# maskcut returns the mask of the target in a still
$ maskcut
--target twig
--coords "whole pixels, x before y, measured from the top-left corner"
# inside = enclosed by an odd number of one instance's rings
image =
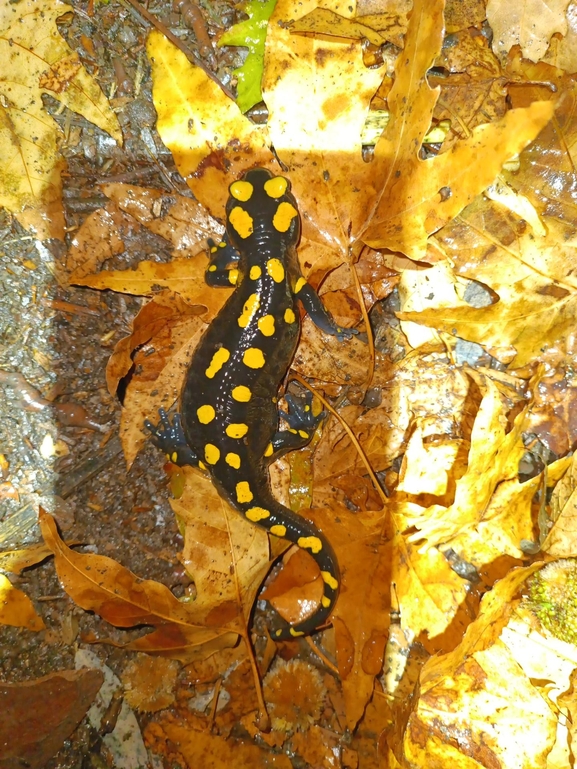
[[[299,382],[319,398],[325,408],[338,419],[345,431],[349,436],[367,470],[368,474],[372,481],[376,490],[384,504],[388,504],[388,500],[358,440],[349,426],[346,422],[323,396],[302,377],[294,371],[289,376]]]
[[[312,650],[321,660],[329,669],[337,675],[339,674],[337,667],[325,656],[315,644],[312,640],[310,636],[306,636],[306,641],[309,646]]]
[[[221,89],[230,99],[235,100],[232,92],[225,86],[221,82],[190,49],[181,42],[179,38],[175,35],[161,22],[156,17],[151,14],[136,0],[119,0],[124,4],[128,4],[144,19],[151,25],[157,29],[180,50],[183,52],[189,61],[203,70],[206,75],[218,85]]]

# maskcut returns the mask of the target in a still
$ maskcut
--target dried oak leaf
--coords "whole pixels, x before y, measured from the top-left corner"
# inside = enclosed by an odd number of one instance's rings
[[[0,744],[1,748],[0,767],[7,769],[23,765],[31,769],[42,769],[60,748],[85,716],[104,680],[103,674],[99,670],[82,669],[77,671],[66,670],[35,680],[16,684],[0,683]]]
[[[143,307],[133,322],[132,333],[118,342],[107,366],[107,382],[110,393],[115,394],[120,380],[133,371],[126,389],[120,424],[120,435],[126,460],[130,464],[147,439],[144,430],[144,420],[149,419],[155,424],[158,420],[158,408],[162,406],[167,409],[172,406],[181,390],[183,379],[194,348],[205,329],[204,306],[192,306],[170,291],[163,291]]]
[[[525,58],[537,63],[546,54],[551,37],[557,32],[564,36],[567,31],[566,11],[570,0],[522,0],[514,5],[504,4],[496,0],[487,0],[487,19],[493,32],[493,49],[498,56],[505,57],[513,45],[520,45]]]
[[[162,756],[167,764],[194,767],[213,767],[217,769],[233,766],[237,769],[268,769],[271,765],[269,754],[249,741],[214,735],[207,731],[193,731],[186,722],[168,714],[156,722],[150,723],[145,731],[146,745],[157,755]],[[274,766],[280,769],[291,769],[292,765],[287,755],[274,755]]]
[[[127,644],[125,648],[157,654],[186,662],[209,656],[220,648],[233,645],[237,638],[236,634],[215,625],[207,628],[205,612],[198,610],[196,604],[181,602],[162,584],[149,580],[142,580],[110,558],[98,555],[77,553],[67,547],[59,537],[52,517],[41,511],[38,518],[46,544],[53,550],[58,576],[64,589],[74,602],[86,610],[93,611],[112,624],[118,627],[133,627],[139,625],[151,625],[156,628],[153,632]]]

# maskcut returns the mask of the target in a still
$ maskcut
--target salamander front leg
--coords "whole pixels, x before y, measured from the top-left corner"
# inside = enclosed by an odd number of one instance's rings
[[[212,287],[230,287],[236,285],[238,277],[238,271],[237,267],[240,256],[237,250],[229,243],[226,234],[224,238],[220,243],[216,244],[212,239],[208,239],[209,253],[209,264],[205,272],[205,282]]]
[[[279,409],[279,415],[289,424],[289,429],[276,432],[271,440],[268,457],[273,461],[285,452],[301,448],[309,443],[317,427],[327,414],[323,411],[314,415],[313,404],[313,397],[311,391],[306,391],[305,395],[297,396],[288,393],[284,396],[288,406],[288,413]]]
[[[159,409],[160,422],[155,426],[149,420],[145,420],[144,424],[147,430],[151,433],[151,437],[153,444],[164,452],[168,460],[179,466],[189,465],[197,467],[199,463],[198,457],[187,444],[181,422],[180,414],[175,414],[171,422],[169,416],[163,408]]]
[[[295,288],[295,295],[300,301],[304,308],[315,324],[319,328],[326,333],[335,336],[341,341],[358,333],[356,329],[342,327],[338,325],[332,316],[324,306],[316,291],[301,277],[297,282]]]

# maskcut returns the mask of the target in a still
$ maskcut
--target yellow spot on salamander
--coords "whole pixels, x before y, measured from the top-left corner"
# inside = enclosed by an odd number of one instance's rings
[[[274,335],[275,331],[275,320],[273,315],[269,314],[259,319],[257,324],[260,331],[263,335],[269,337]]]
[[[327,571],[321,571],[321,575],[324,581],[331,589],[336,590],[338,587],[338,581]]]
[[[279,629],[275,631],[275,634],[277,637],[281,635],[283,630]]]
[[[291,636],[296,637],[304,636],[304,632],[303,631],[299,631],[293,630],[295,629],[291,627],[289,630]]]
[[[267,457],[271,456],[273,453],[273,447],[272,443],[269,443],[264,452],[264,456]]]
[[[300,537],[297,542],[298,546],[304,549],[309,549],[311,552],[316,553],[320,552],[322,549],[322,542],[319,537],[312,536],[307,537]]]
[[[210,253],[216,253],[218,249],[217,248],[216,246],[212,246],[210,249]]]
[[[239,469],[241,464],[241,460],[239,455],[232,452],[230,452],[225,455],[225,460],[228,465],[236,469]]]
[[[244,305],[242,314],[238,319],[238,325],[242,328],[246,328],[249,323],[260,306],[260,298],[255,292],[249,296]]]
[[[249,275],[249,276],[251,280],[257,280],[261,277],[262,271],[261,267],[258,265],[253,265],[250,270]]]
[[[295,285],[294,294],[299,293],[306,284],[308,282],[302,277],[300,277],[297,281]]]
[[[227,244],[226,243],[224,240],[220,242],[219,241],[218,247],[221,248],[225,248]]]
[[[177,452],[173,452],[170,456],[170,461],[171,461],[176,464],[178,459],[178,455]]]
[[[249,388],[243,385],[239,385],[232,390],[231,394],[234,400],[241,402],[246,402],[250,401],[252,394]]]
[[[225,430],[226,434],[231,438],[239,439],[243,437],[247,434],[248,430],[248,425],[241,423],[232,423],[227,426]]]
[[[265,182],[264,189],[267,195],[272,198],[277,199],[284,195],[288,186],[288,180],[283,177],[277,176]]]
[[[211,405],[207,404],[202,406],[197,409],[197,414],[199,421],[203,424],[208,424],[214,419],[216,415],[214,407]]]
[[[270,532],[274,535],[280,537],[285,537],[287,529],[284,525],[277,524],[270,527]]]
[[[331,600],[326,596],[322,596],[321,601],[321,603],[324,608],[328,608],[331,604]]]
[[[285,275],[284,267],[281,261],[277,258],[272,258],[267,261],[266,267],[268,275],[277,283],[281,283],[284,279]]]
[[[257,522],[264,519],[270,517],[270,512],[262,507],[255,506],[248,509],[245,514],[246,517],[253,522]]]
[[[253,495],[250,489],[248,482],[244,481],[236,483],[236,495],[238,503],[245,503],[249,502],[253,499]]]
[[[199,461],[198,464],[199,468],[204,471],[207,469],[205,464],[201,461]]]
[[[220,458],[220,451],[217,446],[209,443],[205,445],[204,453],[206,462],[211,465],[216,464]]]
[[[232,209],[229,215],[229,221],[231,225],[240,237],[244,239],[248,238],[253,232],[253,220],[249,213],[240,206],[237,206]]]
[[[289,324],[290,324],[294,323],[296,318],[294,312],[291,308],[287,308],[285,311],[284,316],[284,321]]]
[[[252,347],[247,349],[244,353],[243,358],[243,363],[248,367],[254,369],[258,369],[263,367],[265,363],[265,360],[263,352],[257,348]]]
[[[212,379],[216,374],[228,360],[230,357],[230,353],[228,349],[222,347],[216,351],[213,356],[210,364],[205,373],[207,377]]]
[[[244,202],[248,201],[252,196],[254,189],[252,184],[246,181],[237,181],[231,184],[229,188],[230,195],[237,200]]]
[[[288,428],[288,432],[289,432],[296,435],[297,434],[297,430],[293,428]]]
[[[208,267],[208,271],[210,272],[214,272],[217,271],[217,266],[213,264]]]
[[[239,273],[238,269],[234,268],[229,270],[228,275],[228,279],[230,284],[232,285],[236,285],[238,278]]]
[[[293,218],[298,217],[298,212],[294,206],[290,203],[283,201],[279,205],[273,219],[273,227],[279,232],[287,232],[291,225]]]
[[[305,431],[303,430],[299,430],[298,432],[299,436],[303,438],[303,439],[307,439],[309,438],[309,434]]]

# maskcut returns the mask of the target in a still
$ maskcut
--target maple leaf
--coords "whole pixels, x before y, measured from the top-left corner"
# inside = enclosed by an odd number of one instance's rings
[[[430,546],[449,542],[464,529],[479,525],[488,513],[488,506],[499,482],[516,478],[518,471],[519,462],[525,451],[521,437],[526,411],[522,411],[515,419],[513,429],[507,433],[502,404],[495,384],[488,379],[481,379],[479,383],[484,392],[484,396],[476,416],[471,435],[471,442],[466,471],[455,483],[454,502],[448,507],[434,504],[427,509],[413,503],[399,503],[398,513],[405,527],[414,526],[420,531],[409,538],[414,541],[425,539]],[[413,493],[419,493],[417,488]],[[530,515],[530,509],[525,512]]]
[[[62,161],[57,151],[58,126],[44,109],[41,94],[48,93],[70,109],[79,113],[111,135],[121,145],[122,136],[117,118],[96,82],[84,69],[77,55],[60,35],[54,22],[73,8],[57,0],[23,0],[17,3],[2,3],[0,7],[0,57],[3,63],[0,78],[0,146],[2,161],[0,167],[0,203],[14,213],[24,226],[32,226],[40,238],[64,237],[64,224],[60,201]]]
[[[363,66],[360,45],[291,35],[282,22],[293,15],[293,5],[281,0],[272,18],[267,39],[263,92],[270,114],[266,129],[249,125],[209,83],[207,78],[176,54],[165,40],[152,33],[148,52],[153,62],[154,98],[159,118],[158,129],[195,194],[215,214],[214,205],[224,203],[210,188],[231,179],[244,168],[236,150],[244,144],[251,153],[250,165],[271,165],[272,158],[266,156],[264,144],[270,141],[286,166],[303,215],[303,239],[299,256],[310,272],[327,270],[346,259],[350,248],[360,240],[372,246],[401,251],[416,259],[424,257],[427,236],[452,218],[493,180],[505,161],[529,143],[552,116],[553,104],[538,102],[525,109],[509,111],[501,121],[476,127],[470,137],[455,144],[450,151],[428,161],[419,160],[418,151],[430,124],[438,93],[427,85],[427,72],[440,49],[442,37],[442,4],[415,3],[394,85],[388,97],[390,120],[375,149],[373,164],[363,162],[360,139],[368,107],[383,75]],[[205,110],[197,99],[196,112],[190,102],[193,87],[212,91]],[[237,143],[231,143],[233,121],[238,133]],[[313,1],[300,5],[299,12],[307,13]],[[218,165],[207,160],[212,156],[221,158]],[[224,172],[223,157],[232,165]],[[307,88],[299,87],[306,74]]]
[[[502,207],[487,201],[479,201],[466,210],[458,219],[443,229],[437,236],[447,255],[455,254],[457,267],[463,275],[489,286],[499,300],[485,307],[472,307],[463,301],[456,307],[442,306],[440,289],[435,292],[428,308],[417,312],[399,312],[400,319],[419,322],[483,345],[491,350],[496,357],[520,367],[532,360],[538,360],[546,350],[562,342],[572,333],[577,315],[577,281],[573,273],[575,241],[565,225],[547,217],[545,233],[540,236],[529,228],[519,234],[510,242],[511,226],[498,226],[503,220]],[[501,234],[504,243],[493,232]]]
[[[520,668],[518,652],[510,647],[510,636],[501,635],[518,601],[513,600],[521,585],[539,568],[538,564],[525,569],[515,569],[484,596],[478,618],[470,624],[461,643],[450,653],[431,658],[421,670],[419,696],[405,731],[403,749],[405,757],[415,766],[430,766],[431,759],[442,765],[465,761],[483,764],[498,762],[505,767],[522,759],[531,763],[539,756],[546,756],[554,745],[557,721],[553,708],[541,691],[535,689],[535,680],[541,677],[534,671]],[[457,738],[464,733],[469,735],[467,741]]]

